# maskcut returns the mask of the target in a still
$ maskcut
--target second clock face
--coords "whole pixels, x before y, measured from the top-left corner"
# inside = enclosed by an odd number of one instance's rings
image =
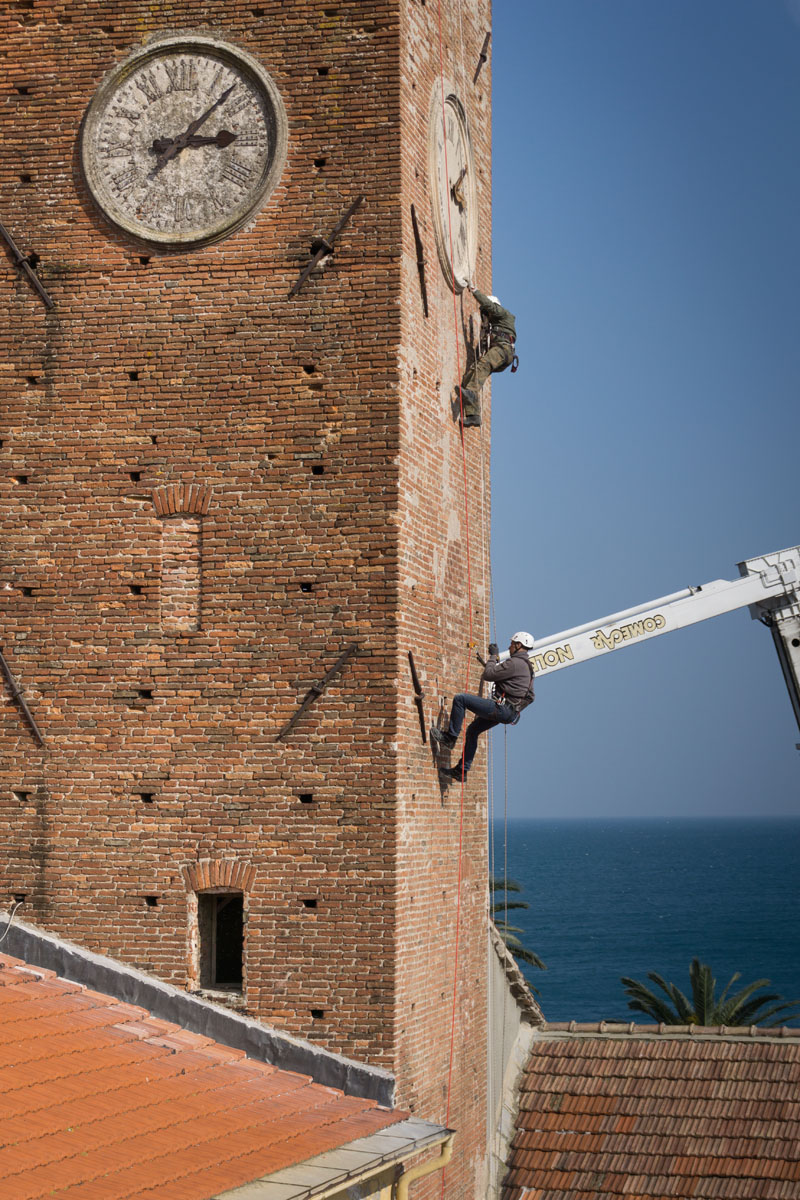
[[[252,56],[214,38],[197,35],[178,35],[161,39],[131,57],[104,80],[89,107],[82,132],[81,153],[84,176],[97,204],[111,221],[132,234],[150,242],[189,246],[219,240],[245,223],[265,201],[280,174],[286,151],[286,118],[280,97],[268,74]]]

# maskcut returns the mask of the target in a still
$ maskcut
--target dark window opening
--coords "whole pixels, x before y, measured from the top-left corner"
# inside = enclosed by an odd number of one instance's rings
[[[146,905],[149,907],[154,907],[158,906],[159,897],[156,895],[147,895],[145,897]]]
[[[299,798],[300,802],[304,804],[309,804],[313,803],[314,798],[312,793],[300,793]]]
[[[320,464],[316,464],[312,466],[312,474],[318,476],[324,474],[324,466]]]
[[[139,377],[138,371],[129,371],[128,376],[131,381],[137,381]]]
[[[307,898],[302,900],[302,903],[305,908],[312,909],[316,909],[317,905],[317,900],[315,899]]]
[[[327,76],[329,72],[329,67],[318,67],[317,70],[318,75],[323,76]]]
[[[139,794],[140,798],[143,803],[149,804],[153,803],[155,798],[155,794],[151,792],[141,792]]]
[[[142,475],[141,471],[135,470],[130,472],[130,479],[135,482],[140,481]]]
[[[19,178],[21,183],[26,184],[30,184],[32,181],[32,175],[28,173],[22,173]]]
[[[38,384],[38,377],[34,375],[26,376],[26,381],[29,385],[34,386]]]
[[[153,699],[153,689],[147,688],[142,688],[138,690],[138,694],[140,698],[145,699]]]
[[[320,1009],[313,1009],[310,1010],[312,1019],[323,1019],[325,1014],[324,1010]]]
[[[148,265],[151,261],[150,256],[140,256],[139,259],[140,264],[144,265]]]
[[[300,589],[302,592],[309,593],[313,590],[313,584],[310,582],[300,582]]]
[[[27,790],[18,790],[13,790],[13,795],[17,801],[24,802],[30,798],[31,792]]]
[[[130,584],[129,589],[130,593],[134,595],[141,595],[143,591],[143,586],[138,584]]]
[[[26,85],[16,85],[16,90],[18,94],[23,95],[29,95],[29,87]]]
[[[24,596],[32,596],[34,591],[33,587],[29,586],[22,586],[21,591]]]
[[[200,942],[200,985],[205,988],[241,992],[243,983],[244,925],[243,895],[240,891],[220,893],[204,893],[198,895],[198,919]]]
[[[319,157],[314,159],[314,166],[319,169],[323,168],[326,164],[326,157]]]
[[[28,483],[29,477],[25,474],[21,474],[13,477],[16,482],[23,485]]]

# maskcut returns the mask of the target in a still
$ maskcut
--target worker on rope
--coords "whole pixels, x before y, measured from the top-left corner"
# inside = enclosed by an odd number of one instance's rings
[[[462,727],[466,709],[475,714],[465,736],[463,763],[449,768],[440,768],[440,774],[444,781],[459,780],[469,772],[476,753],[479,735],[499,724],[516,724],[523,710],[534,701],[533,668],[528,653],[534,646],[534,638],[527,631],[513,634],[509,647],[509,657],[500,662],[498,645],[492,643],[489,647],[489,657],[484,666],[482,679],[493,683],[493,698],[467,693],[460,693],[453,698],[448,730],[444,731],[436,727],[430,729],[431,739],[439,749],[448,749],[456,743]]]
[[[511,366],[513,374],[519,363],[514,351],[516,336],[514,315],[503,307],[496,296],[483,294],[470,281],[458,278],[458,284],[472,292],[480,307],[482,331],[478,354],[464,375],[460,385],[461,393],[462,427],[476,427],[481,425],[480,389],[490,374],[503,371]]]

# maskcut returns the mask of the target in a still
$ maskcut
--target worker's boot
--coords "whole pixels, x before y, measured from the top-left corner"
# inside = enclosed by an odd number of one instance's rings
[[[430,736],[433,742],[440,748],[444,749],[452,747],[456,743],[456,739],[446,731],[441,730],[433,725],[430,730]]]
[[[479,398],[476,392],[469,388],[461,387],[462,417],[462,427],[479,427],[481,424],[481,415]]]
[[[462,779],[462,767],[460,763],[455,766],[448,768],[439,768],[439,774],[441,781],[447,785],[453,782],[460,782]],[[464,781],[466,782],[468,772],[464,771],[463,776]]]

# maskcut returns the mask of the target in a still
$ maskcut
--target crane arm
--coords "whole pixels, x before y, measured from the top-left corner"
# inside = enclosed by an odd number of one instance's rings
[[[538,640],[529,656],[538,676],[591,659],[601,657],[613,651],[711,618],[736,609],[749,606],[754,617],[775,628],[783,621],[794,619],[800,624],[800,546],[739,563],[740,578],[732,580],[715,580],[700,586],[689,588]]]

